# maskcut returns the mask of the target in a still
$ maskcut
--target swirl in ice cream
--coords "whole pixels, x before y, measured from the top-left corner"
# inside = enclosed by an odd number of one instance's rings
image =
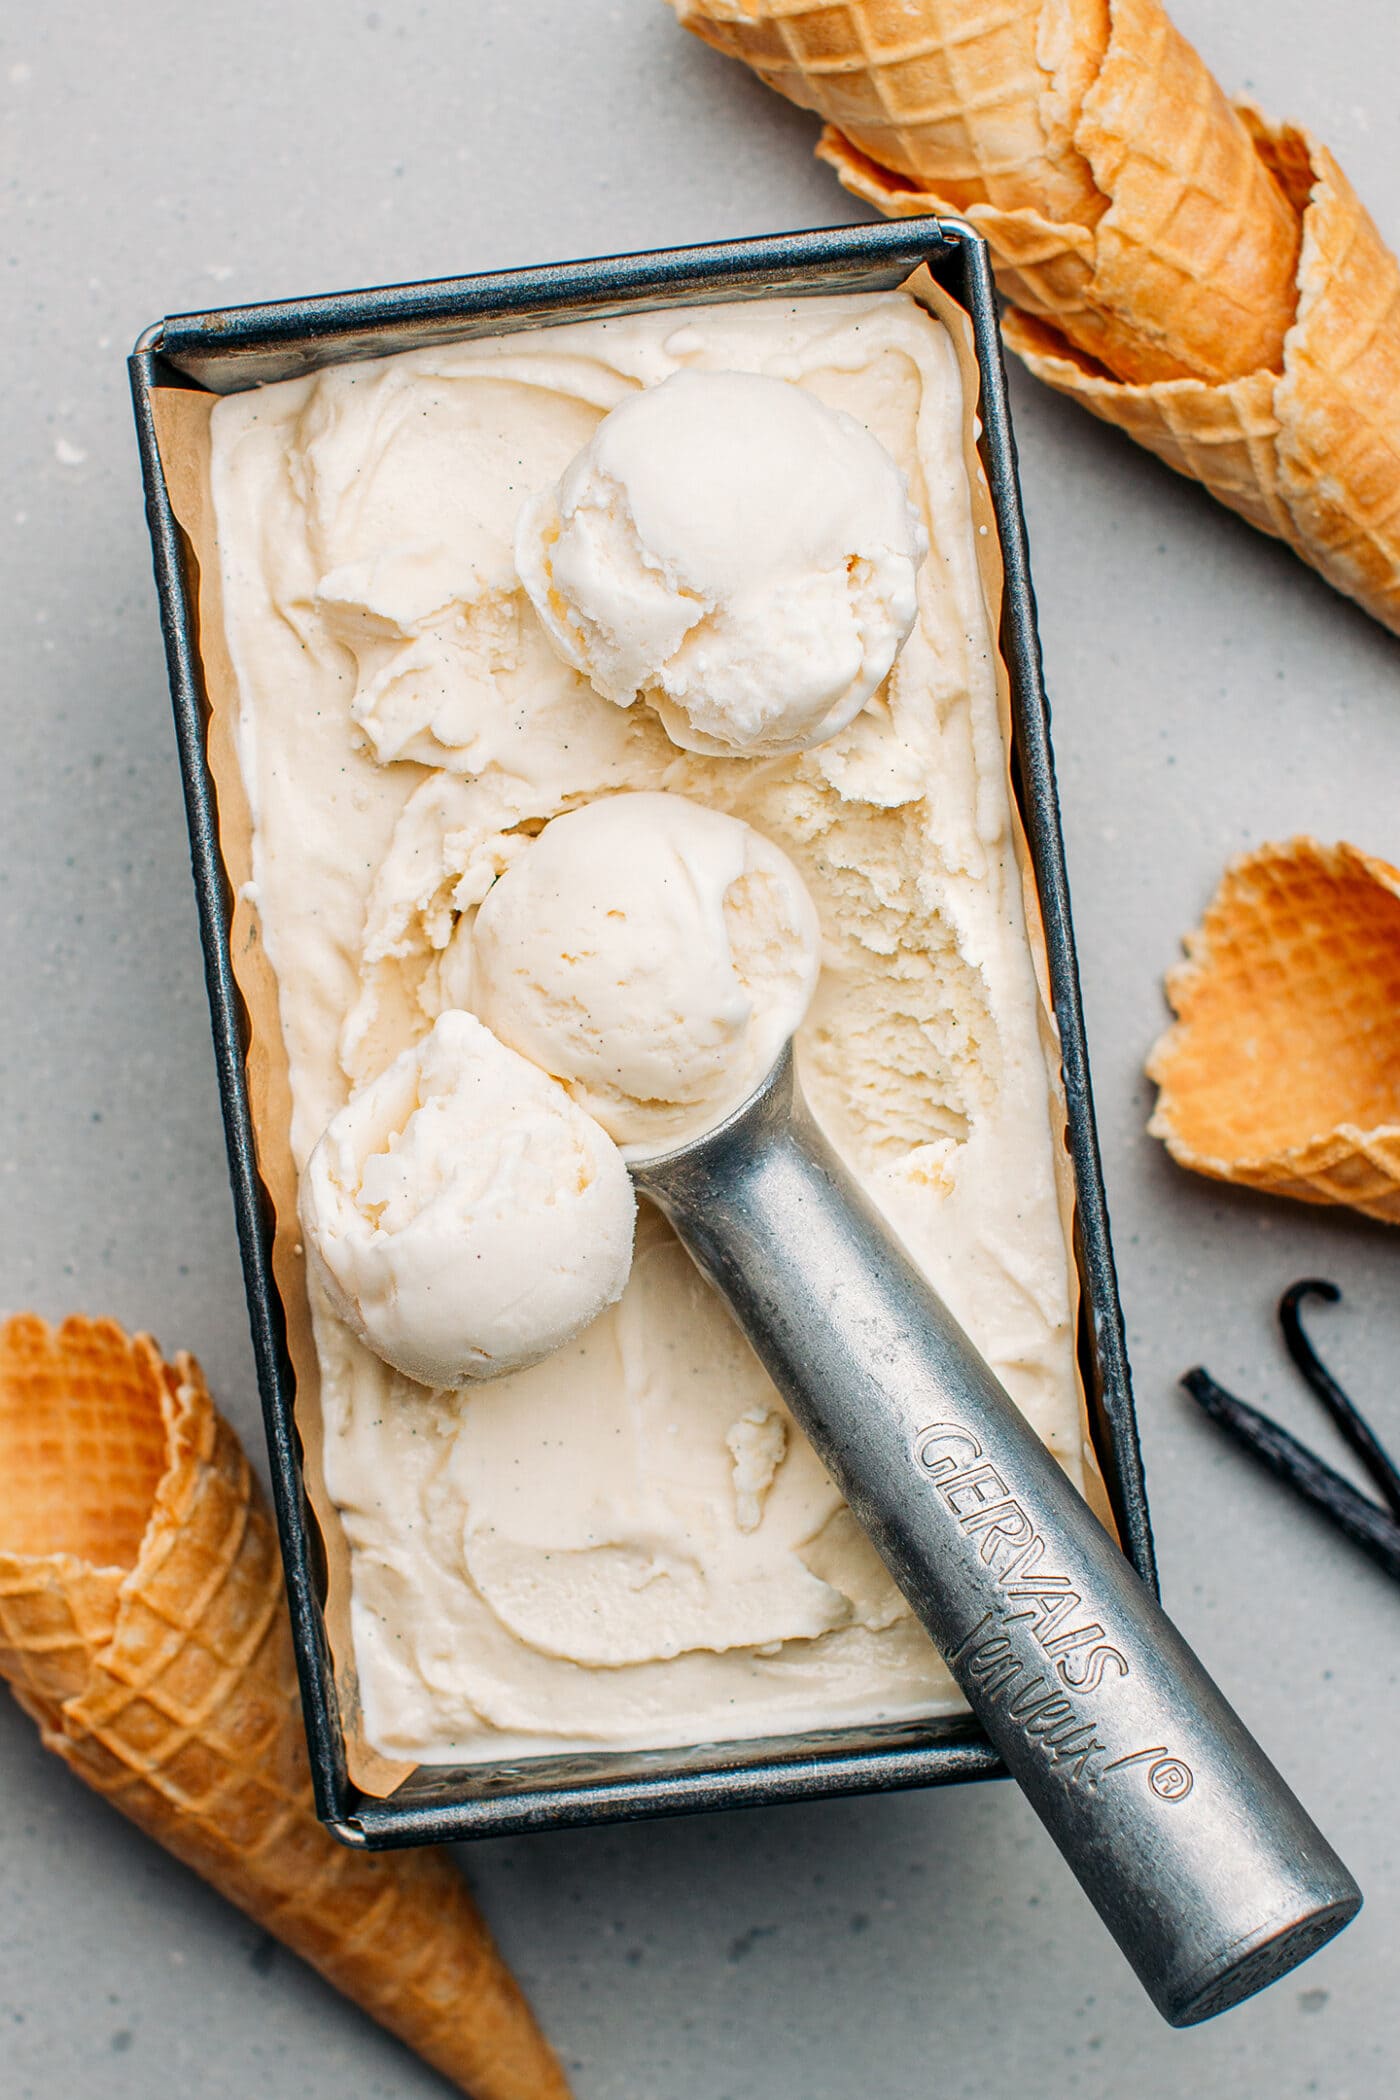
[[[712,755],[767,755],[798,751],[827,740],[850,722],[886,677],[917,616],[916,573],[929,544],[895,460],[854,418],[783,379],[754,373],[682,371],[614,407],[556,485],[526,501],[516,531],[519,576],[556,647],[605,697],[624,707],[643,697],[657,710],[673,743]]]
[[[412,1379],[440,1389],[520,1370],[571,1340],[624,1290],[630,1267],[635,1206],[630,1180],[615,1145],[561,1088],[465,1012],[449,1011],[334,1116],[312,1154],[302,1184],[301,1213],[313,1266],[337,1314],[377,1355]]]
[[[760,1083],[807,1012],[821,965],[817,913],[800,875],[780,849],[745,822],[671,793],[633,793],[608,797],[554,819],[489,891],[477,915],[473,947],[473,996],[477,1011],[499,1037],[554,1076],[631,1156],[652,1155],[716,1125]]]

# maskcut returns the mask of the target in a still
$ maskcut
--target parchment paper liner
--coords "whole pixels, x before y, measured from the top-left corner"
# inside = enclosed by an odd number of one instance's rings
[[[210,478],[212,394],[164,387],[150,394],[156,436],[172,509],[191,545],[198,569],[198,643],[209,710],[207,757],[214,790],[220,851],[234,897],[230,942],[232,967],[248,1016],[247,1086],[260,1170],[275,1216],[272,1270],[285,1313],[307,1497],[321,1532],[328,1580],[324,1609],[351,1780],[366,1795],[391,1795],[418,1767],[380,1755],[365,1738],[350,1628],[350,1554],[343,1528],[325,1487],[319,1369],[312,1332],[296,1206],[297,1180],[289,1143],[292,1098],[279,1016],[277,982],[262,942],[259,915],[245,893],[252,876],[252,821],[237,752],[238,690],[226,635]],[[975,545],[993,648],[1000,724],[1007,761],[1012,834],[1038,991],[1038,1020],[1049,1073],[1054,1167],[1069,1270],[1071,1332],[1078,1333],[1080,1282],[1073,1254],[1074,1185],[1066,1138],[1066,1116],[1039,896],[1010,776],[1010,689],[997,638],[1004,577],[995,517],[976,443],[980,379],[970,321],[922,267],[902,287],[947,326],[960,364],[964,405],[964,441]],[[1099,1519],[1116,1536],[1111,1509],[1096,1463],[1077,1353],[1075,1370],[1086,1464],[1086,1492]]]

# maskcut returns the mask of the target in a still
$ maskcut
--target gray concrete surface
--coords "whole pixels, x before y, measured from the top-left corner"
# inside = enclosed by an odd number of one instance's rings
[[[1174,1383],[1198,1359],[1321,1441],[1271,1325],[1280,1287],[1310,1271],[1337,1278],[1347,1303],[1316,1322],[1341,1373],[1399,1439],[1397,1239],[1381,1227],[1234,1194],[1181,1176],[1146,1135],[1142,1059],[1162,1020],[1159,980],[1233,850],[1304,828],[1400,857],[1398,645],[1281,551],[1019,373],[1013,379],[1108,1177],[1168,1604],[1364,1882],[1363,1918],[1303,1972],[1209,2029],[1178,2037],[1159,2025],[1029,1814],[1006,1787],[840,1803],[489,1844],[468,1868],[586,2100],[847,2100],[867,2092],[1203,2100],[1389,2100],[1399,2081],[1397,1775],[1400,1596],[1220,1446]],[[808,154],[815,125],[678,32],[658,0],[386,0],[371,10],[311,0],[204,7],[55,1],[2,13],[4,563],[0,1302],[111,1313],[198,1352],[254,1452],[259,1435],[122,354],[143,324],[169,310],[862,217]],[[435,2078],[67,1777],[8,1701],[0,1706],[0,2095],[7,2100],[426,2096]],[[1179,0],[1178,17],[1229,85],[1309,122],[1333,145],[1393,242],[1400,237],[1400,22],[1389,0],[1324,11],[1295,0]]]

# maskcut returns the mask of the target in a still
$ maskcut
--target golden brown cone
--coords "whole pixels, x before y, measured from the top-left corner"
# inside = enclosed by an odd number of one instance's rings
[[[821,9],[810,0],[671,0],[685,26],[751,64],[792,99],[831,119],[817,149],[848,188],[890,216],[961,214],[987,237],[1008,310],[1004,335],[1037,376],[1111,423],[1297,553],[1393,631],[1400,632],[1400,270],[1328,150],[1296,127],[1272,124],[1246,103],[1232,106],[1154,0],[1112,0],[1110,31],[1102,36],[1092,12],[1043,0],[1010,0],[1014,47],[993,37],[982,0],[855,0]],[[966,65],[940,103],[929,84],[929,50],[921,101],[901,103],[901,61],[913,46],[948,49],[959,35],[982,67],[975,80]],[[1054,23],[1069,21],[1075,54],[1045,71]],[[1074,201],[1077,169],[1088,168],[1100,206]],[[823,25],[820,60],[811,55],[812,18]]]
[[[373,1854],[342,1847],[315,1818],[274,1527],[236,1436],[216,1410],[192,1357],[166,1364],[148,1336],[127,1337],[114,1323],[69,1319],[56,1333],[31,1314],[0,1327],[0,1672],[71,1769],[477,2100],[567,2100],[567,2082],[448,1856],[432,1849]]]
[[[1387,1222],[1400,1223],[1400,870],[1345,843],[1327,846],[1303,837],[1261,847],[1231,863],[1199,929],[1184,942],[1189,960],[1169,973],[1165,989],[1177,1019],[1153,1049],[1146,1069],[1161,1091],[1150,1126],[1179,1163],[1207,1175],[1313,1203],[1346,1204]]]
[[[1285,340],[1281,374],[1261,369],[1222,386],[1191,381],[1132,387],[1087,367],[1052,329],[1018,313],[1005,316],[1005,338],[1037,376],[1122,430],[1261,529],[1284,540],[1332,584],[1393,631],[1400,632],[1400,267],[1328,150],[1296,128],[1271,125],[1248,110],[1262,154],[1289,173],[1303,199],[1296,319]]]
[[[897,196],[900,209],[960,213],[987,235],[1001,268],[1007,295],[1032,314],[1051,319],[1073,347],[1136,383],[1192,376],[1213,382],[1277,363],[1293,311],[1299,231],[1296,214],[1255,151],[1248,131],[1200,59],[1154,0],[803,0],[672,0],[682,22],[706,40],[747,61],[790,98],[823,114],[841,135],[823,146],[842,174],[872,173],[875,203]]]
[[[1071,137],[1072,118],[1108,41],[1108,0],[1070,0],[1056,28],[1045,32],[1043,0],[858,0],[671,0],[683,25],[725,53],[742,59],[788,99],[822,114],[873,160],[924,188],[936,186],[954,210],[985,202],[1010,212],[1025,207],[1059,220],[1093,223],[1107,204]]]

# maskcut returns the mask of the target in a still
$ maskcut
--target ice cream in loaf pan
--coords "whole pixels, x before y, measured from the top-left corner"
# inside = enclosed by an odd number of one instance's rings
[[[668,790],[746,819],[792,856],[821,917],[824,967],[797,1049],[805,1086],[825,1130],[1075,1480],[1084,1464],[1067,1254],[1052,1165],[1052,1093],[1013,840],[989,626],[976,560],[958,365],[946,330],[909,295],[895,293],[662,311],[497,337],[340,367],[222,400],[212,412],[212,469],[226,624],[239,690],[238,754],[254,817],[252,897],[278,985],[299,1170],[332,1114],[449,1008],[472,1005],[471,920],[486,891],[551,816],[610,792]],[[312,1292],[327,1486],[350,1544],[354,1659],[366,1738],[388,1758],[456,1764],[589,1747],[652,1748],[948,1712],[961,1704],[949,1677],[720,1305],[658,1218],[643,1207],[631,1280],[619,1303],[543,1364],[484,1385],[433,1392],[386,1368]],[[748,759],[679,750],[649,706],[617,707],[557,655],[517,580],[511,545],[521,503],[560,476],[613,405],[682,369],[760,372],[804,388],[870,430],[900,464],[928,533],[915,626],[889,677],[847,729],[804,753]]]

